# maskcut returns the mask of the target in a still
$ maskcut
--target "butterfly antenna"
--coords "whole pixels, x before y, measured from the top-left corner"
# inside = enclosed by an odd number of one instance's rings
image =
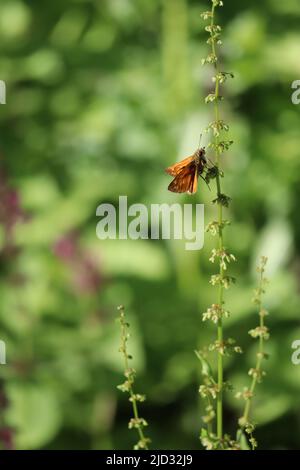
[[[202,138],[202,133],[200,133],[199,140],[198,149],[200,149],[200,146]]]

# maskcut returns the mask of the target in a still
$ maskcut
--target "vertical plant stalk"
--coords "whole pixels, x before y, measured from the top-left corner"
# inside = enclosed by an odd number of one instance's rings
[[[217,381],[218,385],[217,406],[217,410],[216,414],[217,420],[217,437],[222,440],[223,434],[223,355],[218,351],[218,361],[217,365],[218,371],[218,377]],[[214,28],[216,3],[213,2],[211,16],[211,41],[212,55],[216,58],[214,65],[216,74],[215,83],[215,98],[214,102],[215,118],[216,123],[220,121],[219,102],[219,70],[216,49],[216,39],[214,35]],[[221,195],[220,166],[219,136],[215,134],[215,139],[216,165],[218,169],[216,173],[216,178],[217,198],[219,199]],[[222,224],[223,216],[223,205],[218,201],[218,246],[220,251],[223,251],[223,228]],[[221,315],[217,324],[217,338],[220,345],[223,341],[223,320]],[[223,285],[220,281],[219,287],[218,300],[218,305],[223,306]],[[220,266],[219,272],[221,280],[223,277],[223,269],[221,265]]]
[[[237,394],[238,398],[243,397],[245,401],[245,405],[243,415],[239,420],[239,424],[242,430],[245,430],[250,436],[250,443],[253,450],[257,447],[256,441],[253,437],[253,432],[255,428],[254,424],[250,422],[250,413],[257,383],[260,383],[265,375],[265,373],[262,369],[262,361],[268,357],[264,350],[264,344],[269,338],[269,331],[265,324],[265,318],[268,314],[267,310],[263,307],[263,296],[265,293],[265,287],[268,282],[267,278],[264,275],[267,262],[267,258],[263,256],[261,259],[260,264],[257,268],[257,272],[259,273],[259,284],[257,289],[255,289],[254,294],[253,302],[257,305],[259,317],[259,326],[249,331],[249,334],[254,338],[259,338],[258,350],[256,356],[257,357],[255,367],[250,369],[248,373],[252,378],[250,388],[246,388],[243,392]]]
[[[127,344],[129,337],[128,329],[131,326],[126,322],[124,306],[119,306],[118,309],[120,313],[118,320],[119,320],[121,327],[121,344],[119,350],[119,352],[123,355],[125,370],[124,369],[125,382],[117,387],[121,391],[129,394],[129,400],[132,404],[133,418],[131,418],[128,425],[129,429],[136,429],[138,434],[139,439],[138,443],[134,447],[135,450],[148,450],[149,448],[150,439],[144,436],[144,429],[148,424],[146,420],[139,415],[138,402],[144,402],[146,398],[145,396],[134,392],[134,384],[136,373],[134,369],[129,366],[129,361],[132,360],[132,356],[128,353]]]
[[[224,302],[224,288],[227,288],[232,280],[234,279],[224,275],[227,267],[225,263],[235,260],[234,256],[227,253],[223,241],[223,231],[228,222],[223,220],[223,207],[229,206],[230,198],[222,193],[221,182],[223,175],[221,167],[221,155],[233,142],[221,140],[221,132],[229,130],[229,126],[225,124],[220,115],[219,103],[223,98],[220,93],[221,86],[225,81],[227,77],[232,75],[220,71],[217,47],[222,44],[220,37],[221,27],[215,24],[215,18],[216,8],[223,6],[222,0],[212,0],[212,6],[211,11],[202,13],[202,18],[209,21],[210,24],[205,28],[210,36],[207,42],[211,48],[211,52],[206,58],[202,60],[202,64],[213,64],[215,74],[213,75],[214,91],[205,98],[206,103],[214,103],[214,121],[209,125],[207,130],[213,132],[213,139],[209,146],[214,150],[215,158],[214,167],[208,171],[207,181],[214,178],[216,182],[216,198],[213,202],[217,204],[218,210],[217,221],[211,223],[208,228],[213,235],[217,235],[217,248],[214,250],[210,259],[213,263],[217,257],[219,261],[219,274],[212,276],[211,283],[218,286],[218,302],[211,307],[218,314],[215,322],[217,327],[217,339],[215,348],[217,352],[217,391],[216,402],[217,438],[223,440],[223,409],[224,367],[223,363],[224,349],[223,318],[226,314],[223,308]]]

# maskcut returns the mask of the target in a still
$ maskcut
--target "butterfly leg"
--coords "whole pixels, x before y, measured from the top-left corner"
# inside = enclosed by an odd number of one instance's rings
[[[211,191],[211,189],[205,178],[205,176],[204,178],[201,174],[200,176],[206,184],[209,190]]]

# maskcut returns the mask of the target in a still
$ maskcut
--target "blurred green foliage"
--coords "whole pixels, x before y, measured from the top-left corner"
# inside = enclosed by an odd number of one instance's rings
[[[128,195],[129,203],[191,202],[190,198],[166,192],[169,179],[162,169],[196,149],[199,133],[210,122],[211,108],[202,102],[211,86],[209,69],[200,67],[207,48],[200,13],[207,9],[207,0],[0,0],[0,79],[7,83],[7,104],[0,107],[1,196],[0,209],[1,232],[0,337],[7,345],[7,366],[1,366],[2,426],[13,429],[11,438],[16,449],[60,448],[131,448],[133,443],[127,427],[130,411],[125,398],[117,392],[116,385],[122,382],[122,358],[118,355],[119,331],[114,322],[117,304],[125,303],[132,328],[131,348],[138,373],[138,389],[148,395],[142,414],[150,422],[153,445],[159,448],[197,448],[202,411],[197,392],[200,380],[199,364],[192,350],[209,342],[215,332],[201,321],[201,314],[214,299],[214,290],[207,282],[212,269],[207,258],[213,243],[207,236],[204,251],[187,253],[179,241],[99,241],[96,237],[96,208],[102,201],[117,204],[119,195]],[[257,436],[261,448],[300,448],[300,368],[291,364],[291,342],[300,338],[300,226],[297,207],[300,194],[299,108],[291,103],[291,82],[300,78],[300,7],[299,0],[225,1],[221,22],[225,29],[222,61],[226,71],[234,72],[235,80],[228,82],[224,110],[235,144],[224,159],[226,192],[234,199],[229,216],[234,222],[227,232],[226,245],[239,258],[232,272],[239,280],[226,297],[231,316],[227,323],[227,334],[238,339],[246,354],[227,360],[227,375],[237,389],[248,384],[247,371],[253,364],[256,346],[246,332],[257,324],[250,293],[256,283],[254,266],[260,253],[269,257],[268,321],[272,335],[267,347],[271,355],[267,365],[267,377],[257,391],[255,421],[261,424]],[[227,431],[233,431],[241,405],[229,393],[226,405]],[[206,221],[213,219],[212,193],[202,185],[197,200],[205,203]]]

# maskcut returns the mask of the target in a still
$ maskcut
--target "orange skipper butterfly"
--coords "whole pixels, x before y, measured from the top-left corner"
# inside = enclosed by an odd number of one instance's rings
[[[197,192],[198,182],[199,176],[201,176],[206,168],[207,162],[205,155],[205,148],[199,148],[192,156],[188,157],[181,161],[169,167],[165,170],[168,174],[174,177],[173,181],[168,185],[168,190],[177,193],[184,193],[193,194]]]

